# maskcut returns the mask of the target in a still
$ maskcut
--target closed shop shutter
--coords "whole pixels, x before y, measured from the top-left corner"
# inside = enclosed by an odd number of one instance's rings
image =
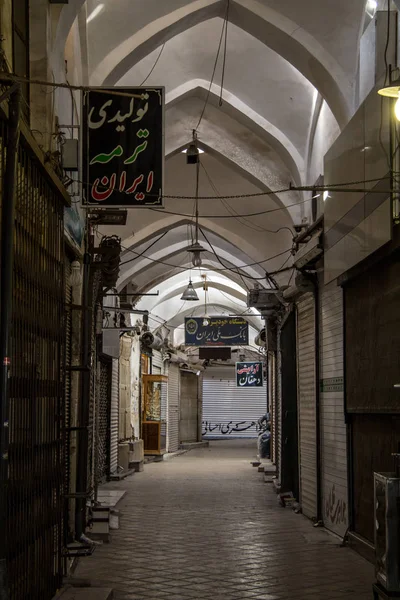
[[[346,406],[352,441],[352,474],[353,525],[356,533],[373,543],[374,504],[373,497],[373,471],[382,472],[393,469],[392,453],[397,453],[400,436],[400,414],[399,391],[395,385],[400,383],[400,310],[400,264],[397,254],[374,265],[345,285],[345,322]]]
[[[70,306],[72,303],[72,287],[70,283],[71,273],[72,272],[70,259],[66,256],[65,263],[65,301],[66,305],[65,316],[65,335],[66,339],[65,352],[65,369],[64,384],[65,394],[64,398],[65,430],[65,441],[64,445],[65,459],[65,484],[67,489],[69,489],[70,483],[70,456],[71,434],[69,429],[72,425],[71,418],[71,373],[70,368],[72,364],[72,310]]]
[[[293,309],[287,316],[281,328],[280,337],[280,357],[281,361],[279,383],[281,387],[281,402],[279,420],[281,430],[279,452],[280,450],[279,469],[281,492],[292,492],[295,497],[299,499],[299,477],[298,454],[298,434],[297,389],[296,342],[296,324],[295,313]]]
[[[299,427],[300,499],[303,513],[310,518],[318,518],[317,463],[317,433],[316,410],[316,360],[315,299],[313,293],[308,293],[303,295],[297,303],[297,358],[298,380],[298,409]]]
[[[348,527],[347,439],[344,415],[343,350],[343,290],[334,283],[321,289],[320,298],[320,410],[321,468],[322,516],[325,527],[339,535],[344,536]]]
[[[179,447],[179,411],[180,379],[180,373],[178,365],[170,364],[168,371],[168,397],[167,420],[167,452],[176,452]]]
[[[153,350],[152,361],[152,374],[162,374],[163,363],[161,351]]]
[[[275,437],[273,441],[277,472],[278,482],[281,483],[281,469],[282,463],[281,459],[282,441],[282,365],[281,342],[282,329],[279,327],[277,335],[277,349],[276,372],[276,408],[274,417],[275,431]]]
[[[220,368],[207,368],[203,377],[203,428],[202,432],[205,439],[222,438],[257,438],[257,420],[267,412],[267,391],[265,381],[263,387],[251,388],[237,387],[235,366]]]
[[[110,474],[116,473],[118,468],[118,452],[119,430],[119,359],[113,359],[112,364],[111,398],[110,438]]]
[[[276,411],[276,358],[274,352],[269,352],[268,357],[268,400],[270,413],[271,425],[271,458],[275,465],[276,463],[275,441],[276,437],[276,417],[275,419]]]
[[[196,374],[192,372],[182,370],[180,377],[180,414],[179,433],[181,442],[194,442],[198,441],[198,378]]]

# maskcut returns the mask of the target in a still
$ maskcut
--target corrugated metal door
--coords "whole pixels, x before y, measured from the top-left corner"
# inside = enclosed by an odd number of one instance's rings
[[[180,442],[194,442],[198,441],[198,378],[196,374],[188,371],[181,371],[180,380],[180,421],[179,426]]]
[[[65,477],[65,487],[69,492],[70,486],[70,471],[71,467],[70,463],[71,447],[71,389],[72,383],[71,379],[72,353],[72,309],[70,305],[72,305],[72,288],[70,280],[72,271],[71,262],[68,255],[65,260],[65,301],[66,305],[65,316],[65,364],[64,387],[65,392],[64,401],[65,426],[64,451]],[[68,530],[68,522],[66,519],[65,525]]]
[[[348,527],[348,498],[347,435],[344,414],[344,366],[343,343],[343,294],[342,289],[333,283],[321,289],[320,296],[320,379],[320,409],[322,514],[324,526],[339,535],[344,536]]]
[[[278,482],[281,483],[282,465],[281,457],[282,439],[282,363],[281,342],[282,330],[279,326],[277,334],[277,346],[276,369],[276,409],[274,417],[275,429],[275,436],[273,441],[275,458],[277,471]]]
[[[118,469],[118,453],[119,431],[119,359],[112,359],[111,400],[110,434],[110,474],[116,473]]]
[[[277,398],[276,389],[276,357],[274,352],[268,352],[268,396],[271,425],[271,458],[275,465],[276,463],[276,446],[275,442],[277,433],[276,430],[276,396]]]
[[[293,492],[295,497],[299,498],[298,437],[298,421],[297,388],[296,343],[296,324],[295,313],[293,309],[287,316],[281,328],[280,337],[281,370],[280,374],[281,398],[280,417],[281,437],[280,450],[280,483],[282,492]]]
[[[180,373],[178,365],[170,363],[168,371],[168,397],[167,420],[167,452],[176,452],[179,447],[179,407],[180,385]]]
[[[310,518],[318,518],[317,454],[316,381],[316,359],[315,298],[313,293],[305,293],[297,303],[297,359],[298,381],[298,407],[299,429],[299,456],[300,498],[303,514]]]
[[[265,382],[263,387],[253,388],[245,388],[237,387],[235,367],[206,368],[203,379],[203,427],[202,434],[205,439],[234,437],[239,438],[257,438],[257,420],[267,412],[267,392]]]
[[[152,359],[152,374],[162,374],[163,363],[161,351],[153,350]]]

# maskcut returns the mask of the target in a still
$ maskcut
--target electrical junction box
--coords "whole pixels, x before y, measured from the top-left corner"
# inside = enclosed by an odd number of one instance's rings
[[[79,167],[79,141],[76,139],[67,139],[62,147],[62,164],[63,168],[67,171],[78,171]]]
[[[257,309],[261,312],[267,314],[270,310],[272,312],[280,307],[281,303],[277,295],[280,293],[279,290],[263,289],[253,289],[248,292],[247,303],[247,307],[252,307]]]

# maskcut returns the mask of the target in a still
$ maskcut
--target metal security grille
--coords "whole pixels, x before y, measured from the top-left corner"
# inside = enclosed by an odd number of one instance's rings
[[[65,334],[66,338],[65,343],[65,365],[64,388],[64,439],[63,456],[65,468],[64,490],[66,495],[70,489],[71,475],[70,455],[71,439],[71,434],[70,430],[71,424],[71,396],[72,378],[71,374],[72,356],[72,312],[71,308],[72,302],[72,287],[70,282],[71,272],[71,261],[67,255],[65,258]],[[67,543],[69,531],[68,518],[64,519],[64,538]],[[65,498],[65,516],[68,511],[68,500]]]
[[[168,371],[168,397],[167,420],[167,448],[168,452],[177,452],[179,445],[179,403],[180,373],[178,365],[170,363]]]
[[[119,430],[119,359],[112,359],[112,372],[111,395],[110,427],[110,474],[116,473],[118,469],[118,452]]]
[[[62,366],[65,359],[65,330],[64,313],[65,303],[63,227],[63,197],[32,151],[24,133],[21,139],[18,154],[13,277],[13,310],[11,336],[10,400],[9,413],[9,466],[7,520],[7,556],[10,600],[50,600],[62,582],[63,503],[64,469],[63,455],[64,399],[64,386]],[[1,181],[4,176],[4,146],[7,129],[6,121],[0,120],[0,155]]]
[[[315,321],[315,299],[313,293],[308,293],[303,295],[297,303],[297,356],[298,386],[299,436],[300,482],[300,499],[303,513],[310,518],[318,518],[317,465],[316,379],[316,344]]]
[[[209,368],[204,372],[203,387],[203,437],[207,439],[216,438],[257,438],[257,420],[267,412],[267,391],[266,386],[254,388],[237,388],[235,366],[222,368]]]
[[[98,371],[99,369],[97,396],[96,409],[96,446],[95,450],[96,470],[96,484],[107,479],[109,473],[110,457],[110,426],[111,404],[111,362],[101,358],[98,364]]]

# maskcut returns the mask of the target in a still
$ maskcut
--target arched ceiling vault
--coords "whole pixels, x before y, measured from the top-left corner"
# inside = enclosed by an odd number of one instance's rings
[[[221,91],[221,59],[216,70],[214,80],[210,81],[226,8],[226,0],[70,0],[59,13],[52,63],[55,79],[63,76],[66,44],[71,28],[76,27],[75,38],[80,38],[83,80],[77,84],[137,86],[150,74],[146,85],[164,85],[166,89],[166,161],[164,193],[170,197],[162,210],[130,210],[126,225],[117,229],[101,228],[99,233],[120,235],[125,249],[118,289],[133,281],[141,294],[162,287],[162,294],[154,300],[143,296],[139,303],[161,311],[174,326],[181,326],[185,314],[190,314],[179,300],[189,275],[190,258],[186,250],[190,238],[188,226],[193,220],[195,172],[186,162],[182,150],[189,142],[201,114],[205,113],[197,130],[202,156],[200,195],[207,197],[199,203],[200,223],[211,245],[200,236],[206,251],[203,255],[203,266],[209,275],[214,310],[229,311],[245,307],[247,289],[257,281],[266,287],[265,273],[291,264],[292,227],[310,214],[309,197],[295,191],[274,193],[292,183],[297,186],[313,184],[315,180],[309,181],[310,165],[314,165],[313,140],[322,113],[332,137],[353,115],[359,39],[364,18],[365,0],[339,0],[316,3],[311,0],[230,0],[227,64],[223,89]],[[86,25],[87,17],[101,4],[102,10]],[[262,326],[257,317],[251,317],[255,332]],[[192,270],[195,286],[202,286],[198,273]],[[286,274],[277,277],[282,284],[287,280]]]
[[[295,67],[321,94],[326,100],[338,122],[343,125],[347,122],[351,109],[342,90],[351,91],[351,83],[335,60],[314,38],[292,21],[278,12],[260,2],[248,0],[231,0],[230,22],[242,29],[269,47]],[[222,0],[198,0],[153,21],[123,41],[98,64],[92,74],[91,83],[95,85],[115,85],[132,67],[160,45],[199,23],[217,17],[224,17],[227,4]]]

